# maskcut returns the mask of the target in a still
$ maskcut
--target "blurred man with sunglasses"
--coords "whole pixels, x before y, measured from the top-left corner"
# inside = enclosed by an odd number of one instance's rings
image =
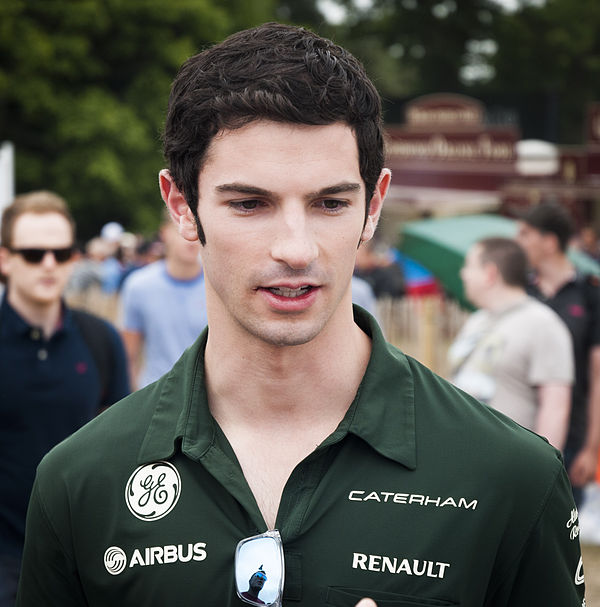
[[[373,236],[392,177],[385,167],[380,97],[358,61],[341,47],[304,29],[272,23],[238,33],[186,61],[173,83],[163,143],[170,168],[160,172],[161,193],[183,238],[200,244],[205,277],[208,327],[165,376],[122,401],[51,452],[40,465],[30,505],[19,607],[109,605],[234,607],[259,603],[246,594],[250,576],[262,566],[267,575],[259,600],[273,607],[353,606],[366,596],[383,605],[487,607],[582,607],[584,587],[576,512],[560,454],[541,438],[465,394],[389,344],[372,316],[352,303],[351,281],[358,248]]]
[[[25,526],[26,509],[37,465],[45,453],[96,415],[100,410],[126,395],[129,391],[123,345],[115,329],[106,322],[83,312],[71,310],[64,305],[62,295],[73,265],[75,226],[64,201],[52,192],[38,191],[18,197],[2,214],[0,253],[0,273],[6,286],[0,307],[0,607],[14,605]],[[104,356],[107,368],[100,370],[94,357]]]

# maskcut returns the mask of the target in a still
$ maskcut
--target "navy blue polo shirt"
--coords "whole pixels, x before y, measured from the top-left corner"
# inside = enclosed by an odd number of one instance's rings
[[[45,339],[40,328],[29,325],[12,307],[4,296],[0,309],[0,554],[20,555],[23,545],[26,510],[38,463],[50,449],[94,417],[101,407],[109,405],[126,395],[129,389],[125,354],[119,335],[111,326],[110,333],[114,339],[113,352],[114,367],[106,394],[102,395],[101,379],[92,355],[81,334],[69,309],[64,306],[62,325],[49,339]]]

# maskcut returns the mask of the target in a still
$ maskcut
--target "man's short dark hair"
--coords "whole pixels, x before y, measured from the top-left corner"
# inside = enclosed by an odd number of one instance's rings
[[[574,226],[570,215],[567,209],[562,205],[555,201],[544,201],[531,207],[521,215],[520,219],[528,225],[545,234],[553,234],[557,237],[560,249],[565,252],[574,233]]]
[[[182,66],[172,86],[163,138],[165,156],[174,182],[183,194],[196,219],[200,240],[204,244],[205,240],[197,214],[198,192],[198,178],[207,149],[215,135],[223,130],[240,128],[256,120],[266,120],[307,125],[326,125],[341,122],[352,128],[357,139],[360,174],[365,183],[368,206],[384,163],[384,146],[380,96],[360,62],[342,47],[303,28],[268,22],[258,27],[233,34],[224,41],[188,59]]]
[[[483,263],[493,263],[497,268],[505,284],[511,286],[527,288],[527,258],[525,253],[521,246],[514,240],[509,238],[495,237],[490,237],[477,242],[481,249],[480,260]]]

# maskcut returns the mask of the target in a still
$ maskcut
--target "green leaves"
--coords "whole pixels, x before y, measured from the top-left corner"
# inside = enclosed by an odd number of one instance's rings
[[[160,136],[171,82],[182,61],[203,47],[231,33],[233,20],[219,3],[203,0],[87,0],[6,0],[0,4],[0,140],[12,140],[15,146],[18,193],[42,188],[54,190],[66,198],[75,213],[80,238],[86,239],[98,233],[102,223],[117,219],[129,230],[153,231],[158,223],[162,206],[156,184],[158,171],[163,165]],[[256,4],[270,6],[269,1]]]

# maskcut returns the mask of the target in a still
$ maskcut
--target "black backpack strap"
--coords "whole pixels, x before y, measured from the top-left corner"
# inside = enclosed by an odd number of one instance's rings
[[[99,373],[101,385],[102,403],[108,391],[111,371],[114,365],[113,343],[111,336],[110,329],[106,322],[96,316],[82,310],[71,309],[75,322],[81,333],[83,338],[91,353]]]

